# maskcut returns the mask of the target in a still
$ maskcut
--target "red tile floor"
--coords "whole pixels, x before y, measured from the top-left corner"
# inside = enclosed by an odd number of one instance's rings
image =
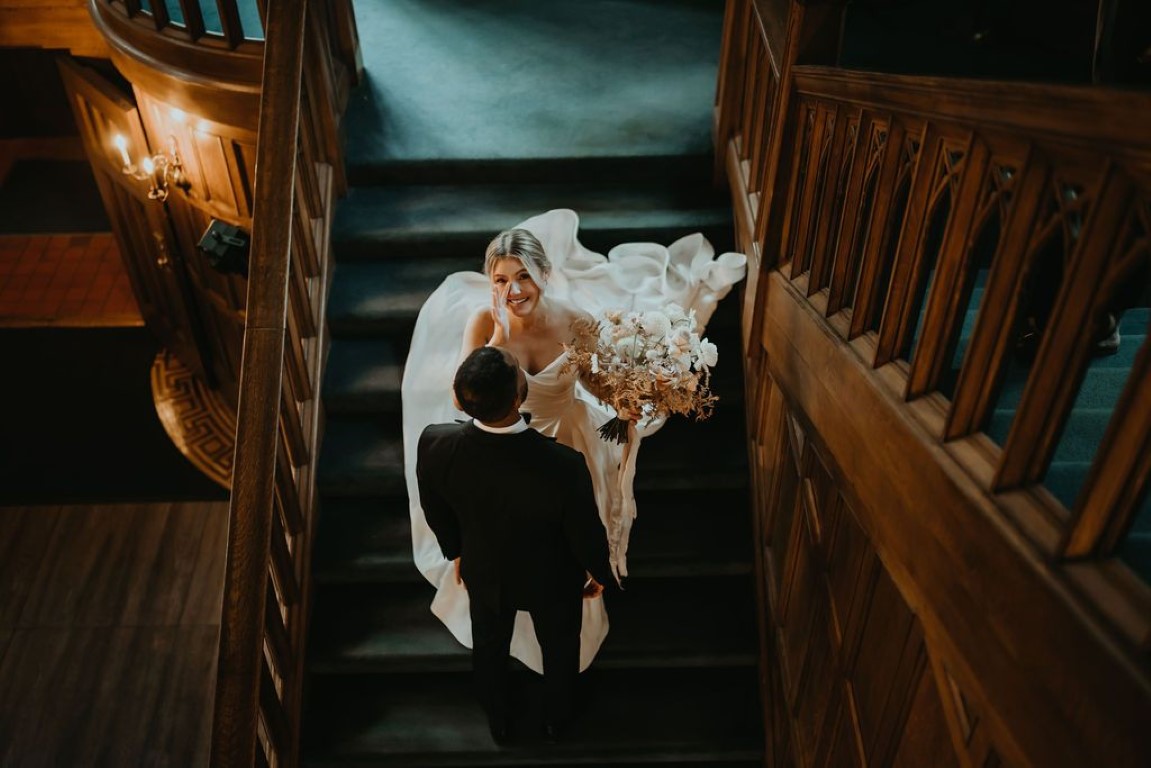
[[[115,241],[110,233],[69,234],[55,235],[0,235],[0,327],[54,326],[139,325],[143,322]]]
[[[0,234],[0,327],[142,325],[143,321],[114,237],[108,232],[43,234]],[[0,140],[0,184],[4,181],[14,162],[23,157],[82,159],[84,155],[78,137]]]

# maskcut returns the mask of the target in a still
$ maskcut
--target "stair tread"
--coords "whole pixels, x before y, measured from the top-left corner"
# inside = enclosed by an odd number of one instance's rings
[[[339,337],[332,340],[325,374],[324,401],[327,412],[332,415],[398,415],[401,411],[401,382],[408,349],[401,341],[390,335],[372,337]],[[737,356],[734,352],[729,356],[725,332],[712,338],[718,342],[724,355],[723,364],[714,368],[711,383],[712,392],[720,398],[719,408],[736,409],[741,408],[744,394],[741,372],[736,368]]]
[[[715,760],[754,759],[760,752],[761,732],[756,676],[745,669],[603,670],[594,668],[581,676],[584,704],[561,743],[546,746],[537,735],[542,723],[540,677],[526,673],[517,675],[513,690],[512,745],[498,748],[490,737],[484,715],[475,700],[468,673],[392,675],[387,686],[372,686],[370,677],[324,676],[314,679],[313,690],[331,688],[325,709],[306,718],[305,755],[321,753],[340,758],[391,758],[412,765],[542,765],[569,762],[576,758],[589,764],[610,764],[639,757],[672,761],[711,758]]]
[[[659,433],[643,442],[637,460],[636,488],[743,488],[747,484],[743,413],[734,408],[718,410],[712,418],[703,422],[691,422],[681,417],[673,417]],[[330,417],[326,425],[324,448],[320,458],[319,479],[321,491],[332,496],[383,495],[395,492],[404,486],[402,437],[398,426],[378,420]]]
[[[641,491],[637,493],[638,516],[631,538],[628,557],[632,577],[691,575],[741,574],[749,572],[752,558],[746,491]],[[320,583],[372,583],[421,580],[413,563],[407,502],[404,496],[324,500],[314,558],[313,577]]]
[[[581,233],[600,231],[666,230],[674,227],[692,231],[704,226],[731,226],[731,210],[725,199],[712,186],[692,186],[681,189],[658,184],[640,188],[610,184],[504,184],[496,185],[399,185],[353,188],[339,206],[334,227],[334,241],[340,258],[346,256],[340,245],[359,239],[408,243],[417,239],[445,239],[455,243],[462,234],[480,238],[477,254],[496,232],[553,208],[572,208],[579,215]]]
[[[448,273],[478,268],[478,258],[450,260],[411,260],[337,264],[328,305],[329,321],[334,325],[356,317],[368,320],[394,318],[413,321],[427,298]]]
[[[413,562],[409,516],[406,497],[401,495],[389,498],[323,499],[313,558],[313,577],[318,583],[417,580],[422,578]]]
[[[330,345],[324,381],[324,401],[326,410],[330,413],[384,411],[398,412],[401,406],[400,393],[406,349],[394,339],[385,337],[365,339],[333,339]]]
[[[597,668],[629,666],[687,667],[705,665],[754,666],[757,656],[756,635],[750,579],[747,574],[738,576],[628,579],[625,590],[605,596],[611,629],[596,660]],[[312,656],[309,664],[313,672],[359,673],[469,668],[469,653],[429,610],[435,589],[424,581],[413,583],[345,587],[318,604],[312,637]],[[683,605],[692,605],[691,621],[684,621]]]
[[[405,347],[418,314],[428,297],[448,274],[458,271],[474,271],[482,266],[479,256],[472,258],[417,259],[390,261],[353,261],[337,264],[328,305],[329,326],[335,338],[393,338]],[[733,293],[721,300],[707,327],[708,336],[718,344],[722,341],[721,355],[734,344],[738,350],[740,309],[737,294]]]

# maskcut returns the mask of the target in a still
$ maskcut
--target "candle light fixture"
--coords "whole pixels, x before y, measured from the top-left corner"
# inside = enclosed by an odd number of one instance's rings
[[[135,179],[149,182],[148,198],[162,202],[167,199],[170,185],[178,187],[186,192],[191,187],[185,175],[175,136],[169,134],[167,151],[144,157],[138,167],[133,163],[128,148],[128,142],[122,134],[115,134],[112,140],[113,146],[118,150],[122,163],[121,169],[122,173]]]

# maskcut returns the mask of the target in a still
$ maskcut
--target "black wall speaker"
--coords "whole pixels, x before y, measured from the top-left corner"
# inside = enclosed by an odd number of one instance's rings
[[[226,274],[240,274],[247,278],[250,235],[239,227],[213,219],[199,241],[198,248],[204,255],[213,269]]]

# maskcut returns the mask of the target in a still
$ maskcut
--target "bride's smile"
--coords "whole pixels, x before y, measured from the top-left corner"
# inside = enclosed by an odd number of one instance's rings
[[[539,287],[521,261],[515,258],[506,258],[497,261],[493,267],[490,277],[493,285],[505,296],[504,301],[509,310],[510,314],[521,320],[528,318],[541,305],[542,293]]]

